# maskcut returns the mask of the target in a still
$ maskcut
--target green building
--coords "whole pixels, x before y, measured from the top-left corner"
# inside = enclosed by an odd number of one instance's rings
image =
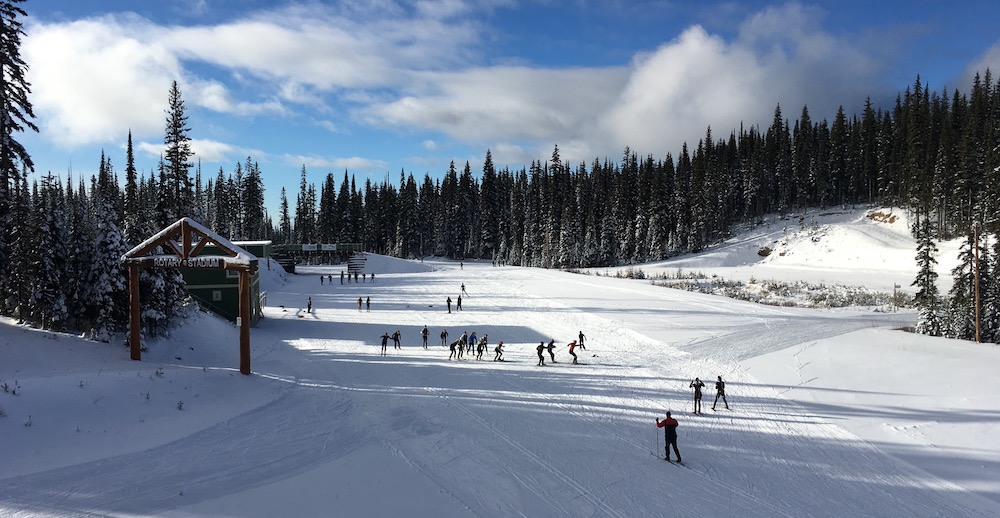
[[[198,268],[180,268],[188,291],[201,306],[235,323],[239,314],[239,272],[223,270]],[[243,241],[232,243],[259,258],[259,269],[269,269],[272,246],[272,241]],[[251,325],[263,318],[262,310],[266,299],[266,292],[261,293],[259,270],[252,275],[250,280],[251,302]],[[206,245],[200,255],[217,255],[223,252],[213,245]]]

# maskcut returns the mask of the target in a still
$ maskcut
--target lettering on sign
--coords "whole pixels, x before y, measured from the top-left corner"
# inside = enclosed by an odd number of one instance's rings
[[[182,259],[177,257],[156,257],[153,261],[155,266],[159,267],[176,268],[180,267],[195,268],[221,268],[225,266],[220,258],[204,257],[195,257],[186,259]]]

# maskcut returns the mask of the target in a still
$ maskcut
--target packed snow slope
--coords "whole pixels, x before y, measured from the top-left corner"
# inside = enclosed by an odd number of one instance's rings
[[[994,373],[1000,354],[995,346],[921,337],[894,329],[912,323],[913,314],[772,307],[653,286],[646,282],[473,262],[401,261],[375,256],[368,262],[377,282],[339,284],[340,266],[300,267],[298,276],[265,272],[266,319],[252,330],[254,375],[239,375],[236,328],[203,314],[168,339],[150,342],[142,362],[129,361],[127,348],[19,327],[6,320],[0,326],[0,516],[80,516],[478,516],[1000,516],[1000,383]],[[491,347],[481,359],[450,360],[439,335],[444,329],[452,341],[464,331],[487,335]],[[663,436],[654,423],[668,409],[679,419],[679,444],[684,466],[662,461]],[[689,383],[696,375],[706,382],[703,416],[693,415]],[[536,345],[555,338],[557,363],[537,366]],[[587,337],[579,366],[570,364],[566,344],[582,331]],[[400,330],[403,347],[380,357],[380,335]],[[726,379],[729,409],[720,401],[713,412],[714,379]],[[463,311],[445,309],[447,296],[456,302],[464,283]],[[505,341],[505,362],[491,362],[497,340]],[[421,347],[419,330],[430,328],[430,347]],[[371,311],[358,310],[358,298],[371,298]],[[319,283],[319,274],[333,275],[333,285]],[[311,296],[314,312],[304,311]]]

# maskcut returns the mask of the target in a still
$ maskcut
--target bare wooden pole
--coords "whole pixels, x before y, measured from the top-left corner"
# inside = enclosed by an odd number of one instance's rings
[[[129,320],[130,333],[129,337],[130,351],[130,356],[132,360],[141,360],[140,325],[140,303],[139,280],[139,266],[132,263],[129,268],[130,315]]]
[[[240,360],[240,373],[247,375],[251,374],[250,361],[250,299],[251,295],[250,288],[250,271],[244,269],[239,271],[239,314]]]

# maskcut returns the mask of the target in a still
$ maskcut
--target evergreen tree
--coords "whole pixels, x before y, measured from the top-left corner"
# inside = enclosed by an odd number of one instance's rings
[[[916,278],[911,285],[918,288],[915,300],[918,310],[918,320],[916,329],[918,333],[934,336],[942,335],[941,308],[941,302],[937,286],[938,275],[933,266],[938,263],[935,257],[938,250],[935,243],[935,239],[929,215],[925,213],[921,218],[919,212],[913,226],[913,233],[917,240],[917,253],[916,260],[919,271]]]
[[[190,129],[187,125],[188,118],[185,112],[185,106],[177,82],[173,80],[168,97],[168,107],[164,140],[165,146],[165,182],[161,182],[161,187],[166,191],[165,198],[164,214],[167,224],[172,223],[180,218],[194,214],[193,187],[189,172],[192,165],[190,161],[193,154],[188,133]]]

